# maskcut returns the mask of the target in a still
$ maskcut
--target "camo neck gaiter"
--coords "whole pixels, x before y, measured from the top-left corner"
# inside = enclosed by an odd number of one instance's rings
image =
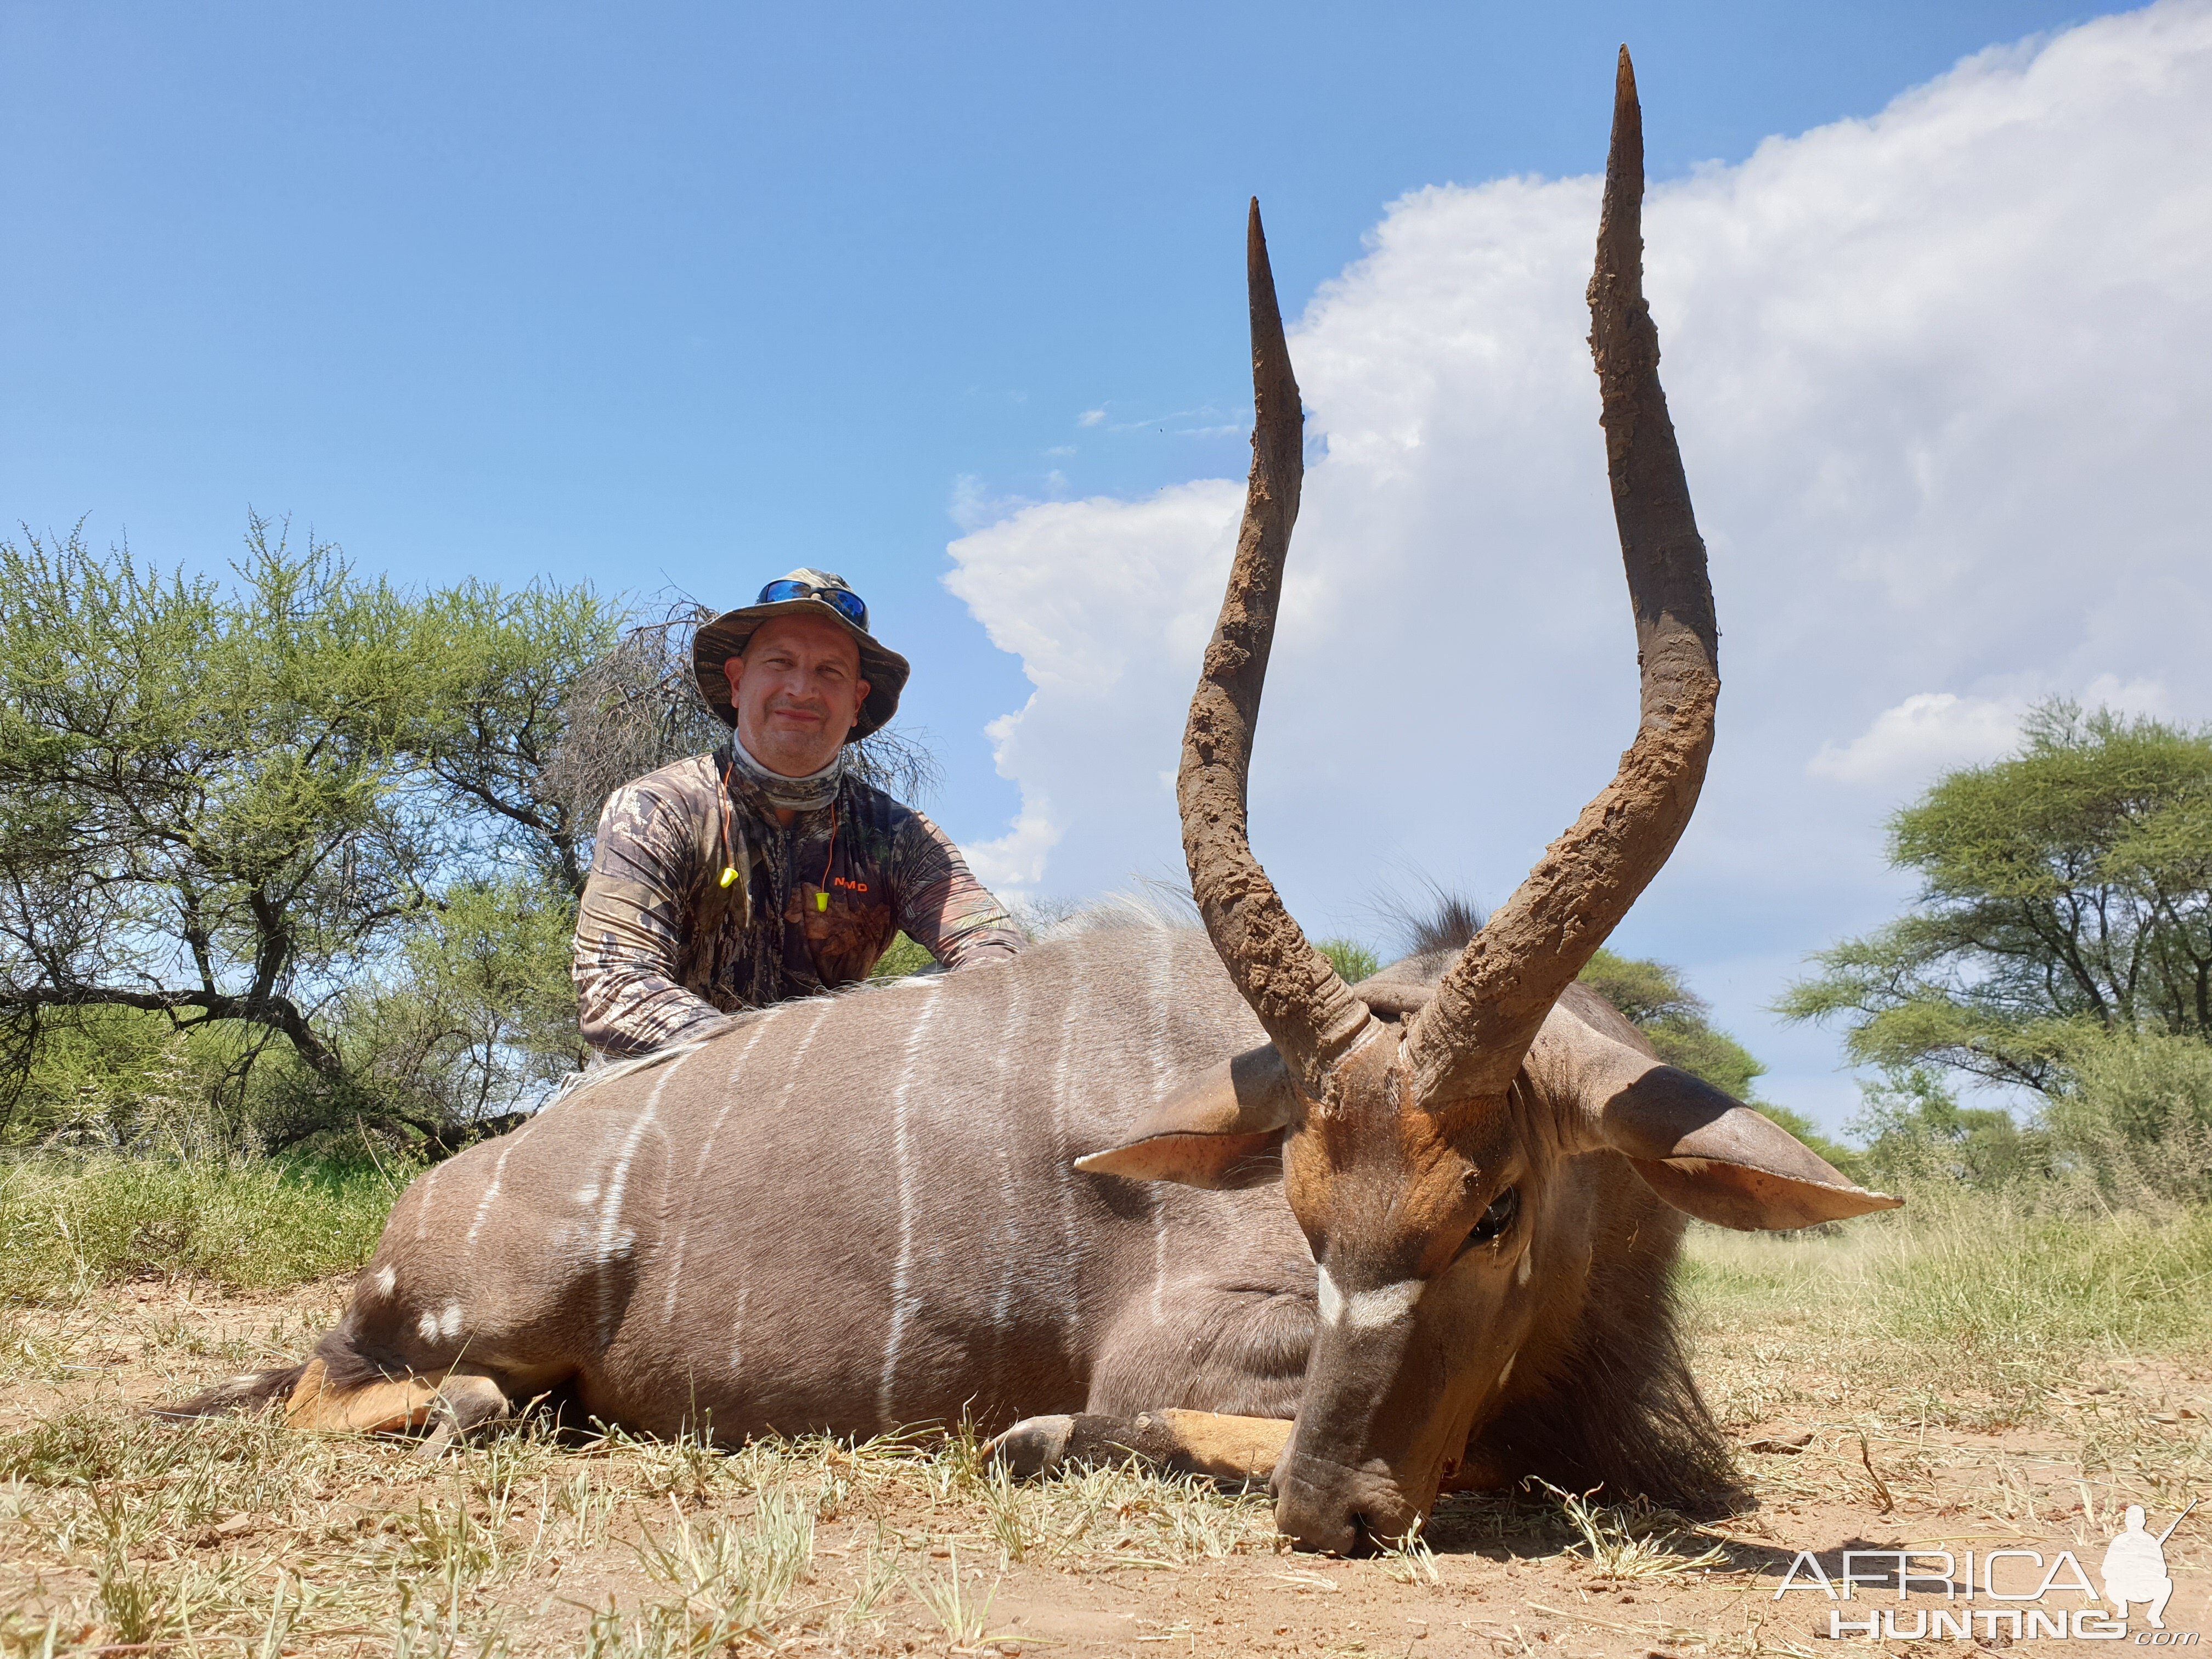
[[[734,771],[774,808],[801,811],[825,810],[833,801],[844,775],[845,750],[842,745],[827,765],[812,774],[793,777],[775,773],[754,758],[733,733],[729,746]]]

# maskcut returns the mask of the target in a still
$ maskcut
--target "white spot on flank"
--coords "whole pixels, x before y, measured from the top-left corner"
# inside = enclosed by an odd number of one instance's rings
[[[909,1098],[919,1070],[923,1036],[937,1011],[938,1002],[933,998],[916,1018],[905,1044],[904,1064],[893,1100],[892,1122],[900,1214],[899,1245],[890,1288],[890,1321],[879,1386],[878,1405],[880,1419],[886,1426],[895,1422],[892,1409],[896,1374],[905,1330],[915,1303],[909,1286],[915,1252],[916,1198],[914,1159],[909,1142]]]
[[[575,1194],[576,1200],[579,1203],[587,1206],[595,1204],[599,1194],[599,1188],[595,1184],[580,1189]]]
[[[1380,1328],[1393,1324],[1410,1313],[1425,1289],[1425,1281],[1412,1278],[1370,1290],[1356,1291],[1347,1295],[1338,1287],[1324,1266],[1318,1275],[1318,1301],[1320,1314],[1324,1322],[1361,1329]]]
[[[732,1328],[729,1367],[733,1380],[739,1379],[742,1359],[742,1334],[750,1289],[741,1286],[738,1291]]]
[[[459,1335],[462,1323],[462,1310],[459,1303],[449,1303],[437,1323],[439,1335],[449,1340]]]
[[[426,1311],[421,1315],[417,1322],[417,1331],[422,1340],[427,1343],[434,1343],[438,1340],[440,1328],[438,1317],[434,1312]]]
[[[396,1285],[396,1269],[390,1265],[386,1265],[377,1271],[373,1279],[374,1287],[379,1295],[388,1297],[392,1295]]]

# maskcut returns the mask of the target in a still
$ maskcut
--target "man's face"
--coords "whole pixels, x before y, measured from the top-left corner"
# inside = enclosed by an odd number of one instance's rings
[[[741,741],[756,760],[784,776],[802,776],[829,764],[854,725],[871,688],[860,676],[859,648],[850,635],[835,623],[805,617],[781,617],[767,622],[752,635],[743,656],[729,658],[725,665]]]

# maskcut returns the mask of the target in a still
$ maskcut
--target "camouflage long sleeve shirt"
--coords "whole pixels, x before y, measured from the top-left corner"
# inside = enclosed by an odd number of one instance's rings
[[[640,1054],[702,1034],[726,1014],[821,992],[864,978],[901,929],[952,970],[1012,954],[1021,940],[1006,912],[971,873],[957,848],[927,817],[848,775],[828,808],[799,811],[787,829],[743,773],[729,768],[726,750],[677,763],[624,786],[610,798],[602,813],[577,925],[573,966],[583,1036],[594,1048],[613,1056]],[[731,810],[726,821],[722,793],[726,772]],[[740,872],[725,886],[725,869]]]

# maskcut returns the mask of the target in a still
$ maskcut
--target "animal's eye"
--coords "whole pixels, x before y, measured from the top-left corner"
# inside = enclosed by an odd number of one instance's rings
[[[1469,1235],[1469,1244],[1487,1243],[1498,1237],[1511,1225],[1519,1208],[1518,1188],[1508,1188],[1495,1198],[1484,1212]]]

